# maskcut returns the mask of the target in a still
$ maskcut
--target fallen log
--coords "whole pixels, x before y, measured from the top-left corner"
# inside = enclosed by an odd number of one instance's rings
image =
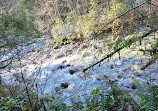
[[[126,44],[124,45],[111,53],[107,55],[105,55],[107,56],[103,58],[95,63],[84,69],[83,68],[83,72],[87,71],[88,69],[100,63],[106,59],[112,57],[113,55],[121,50],[126,47],[130,47]],[[141,36],[139,36],[134,40],[136,41],[134,41],[129,45],[131,45],[135,42],[139,40],[141,40],[149,35],[154,32],[156,32],[157,27],[156,29],[152,29],[145,33]],[[126,40],[129,41],[131,41],[131,39]]]

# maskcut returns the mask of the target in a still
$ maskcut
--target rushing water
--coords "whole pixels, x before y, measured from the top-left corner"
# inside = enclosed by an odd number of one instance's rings
[[[103,61],[101,64],[96,65],[85,73],[82,72],[83,68],[87,67],[88,65],[93,63],[97,61],[94,57],[93,54],[87,55],[89,56],[84,57],[80,56],[85,52],[83,51],[80,52],[79,48],[76,49],[76,52],[68,55],[65,54],[65,55],[54,60],[54,56],[59,52],[64,52],[65,48],[58,49],[55,51],[51,48],[46,48],[43,53],[37,53],[37,51],[32,52],[32,51],[43,47],[47,44],[40,41],[37,43],[35,43],[30,46],[23,46],[20,55],[22,63],[20,64],[26,64],[22,67],[17,65],[17,67],[12,68],[9,70],[5,69],[1,70],[1,73],[2,79],[5,83],[6,84],[13,84],[20,85],[19,81],[15,81],[17,76],[19,76],[23,73],[26,78],[27,81],[28,78],[28,84],[34,85],[32,86],[36,89],[35,91],[41,96],[46,94],[59,93],[63,92],[63,97],[68,97],[75,94],[76,95],[80,95],[86,93],[86,94],[90,94],[95,88],[104,86],[104,90],[108,90],[109,83],[108,85],[109,80],[113,80],[114,81],[128,90],[132,90],[131,88],[125,87],[129,84],[127,80],[131,80],[130,77],[131,79],[134,75],[134,78],[140,81],[144,82],[144,80],[142,76],[135,76],[135,71],[138,69],[135,67],[138,67],[142,65],[142,61],[145,58],[141,57],[140,58],[141,53],[135,53],[129,54],[125,52],[130,52],[130,50],[125,50],[122,54],[126,53],[127,54],[121,56],[121,60],[119,60],[118,54],[115,54],[112,59]],[[2,56],[1,57],[0,61],[2,61],[10,57],[15,54],[16,54],[16,50],[11,52],[6,55]],[[69,69],[72,67],[77,67],[78,69],[74,74],[70,74]],[[66,88],[61,88],[61,83],[68,83],[68,87]],[[158,69],[154,64],[155,69],[153,73],[158,73]],[[30,61],[30,59],[34,60],[37,62],[36,64]],[[146,73],[144,70],[142,73],[145,75]],[[66,102],[69,102],[69,99],[66,99]],[[94,48],[91,52],[95,52]],[[13,66],[16,65],[14,61]],[[64,64],[63,61],[67,61]],[[90,48],[86,50],[91,50]],[[49,52],[48,54],[46,53]]]

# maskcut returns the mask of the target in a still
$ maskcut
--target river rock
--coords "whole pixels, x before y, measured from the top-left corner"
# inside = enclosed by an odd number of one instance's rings
[[[49,66],[48,69],[54,71],[58,69],[59,67],[60,69],[60,64],[56,64]]]
[[[62,64],[59,65],[60,69],[62,69],[68,66],[66,65],[62,63]]]
[[[130,87],[134,82],[134,80],[130,78],[127,78],[123,80],[123,86],[128,87]]]
[[[69,72],[71,75],[78,71],[79,69],[79,67],[70,67]]]
[[[67,83],[62,83],[61,82],[60,87],[64,89],[68,87],[69,85],[69,83],[65,82]]]
[[[69,66],[67,67],[71,66],[71,64],[65,60],[63,60],[62,63],[63,64],[66,66]]]
[[[125,72],[129,70],[131,70],[131,66],[132,65],[128,64],[122,68],[122,71]]]
[[[65,52],[67,54],[69,54],[73,51],[71,49],[67,49]]]
[[[67,89],[68,92],[71,92],[75,86],[75,84],[73,83],[69,85]]]
[[[119,74],[117,73],[111,72],[113,73],[110,73],[104,74],[104,78],[105,77],[109,79],[118,79]]]
[[[137,76],[141,76],[142,75],[144,71],[138,70],[139,71],[135,71],[134,74]]]
[[[136,70],[140,70],[140,66],[139,65],[135,65],[133,66],[134,70],[138,71]]]
[[[57,45],[56,45],[52,48],[55,49],[57,49],[61,46]]]
[[[138,80],[133,78],[126,78],[128,79],[124,79],[123,84],[123,86],[133,89],[136,89],[139,85],[140,84]]]
[[[111,64],[110,69],[114,69],[115,67],[115,65],[113,64]]]
[[[115,61],[115,65],[118,66],[122,65],[122,62],[120,60],[116,60],[118,61]]]
[[[63,56],[63,53],[60,52],[56,54],[54,58],[55,59],[57,59]]]
[[[64,60],[62,62],[63,64],[67,62],[68,61]]]
[[[115,74],[110,74],[112,75],[104,74],[98,74],[94,75],[96,80],[100,81],[105,79],[111,81],[117,81],[120,80],[116,77],[119,75]]]
[[[64,64],[69,67],[70,66],[72,65],[69,63]]]
[[[125,75],[126,74],[122,71],[118,73],[118,78],[123,78]]]
[[[21,73],[23,74],[19,73],[14,73],[13,76],[15,77],[15,81],[16,81],[20,83],[27,82],[25,83],[31,84],[35,79],[36,78],[32,75],[28,75],[27,73]]]
[[[96,80],[100,81],[106,78],[104,76],[103,74],[96,74],[95,77]]]
[[[93,46],[93,49],[98,49],[98,47],[95,43]]]
[[[156,80],[158,80],[158,74],[157,74],[152,77],[152,78]]]

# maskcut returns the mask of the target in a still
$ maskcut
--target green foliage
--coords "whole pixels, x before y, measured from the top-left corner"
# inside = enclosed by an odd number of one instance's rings
[[[36,93],[31,91],[29,91],[29,93],[32,105],[31,109],[30,103],[28,99],[28,95],[27,92],[23,92],[20,94],[15,96],[14,98],[9,96],[5,98],[5,96],[0,98],[0,105],[1,109],[0,110],[8,111],[9,110],[15,110],[19,111],[23,110],[27,110],[31,111],[36,110],[44,110],[45,108],[48,110],[59,111],[67,111],[72,110],[85,111],[89,110],[94,111],[99,110],[110,110],[108,111],[115,110],[126,111],[128,110],[128,106],[132,106],[132,110],[157,110],[158,106],[158,86],[154,84],[147,84],[149,85],[144,84],[142,85],[140,84],[138,88],[133,92],[128,91],[124,89],[120,86],[114,83],[110,84],[109,89],[107,90],[103,87],[98,88],[94,89],[91,95],[85,94],[83,94],[79,96],[75,95],[69,98],[70,102],[71,100],[71,106],[67,106],[64,102],[65,99],[61,98],[62,94],[52,94],[52,96],[48,95],[44,98],[43,99],[39,99]]]
[[[116,50],[124,45],[124,39],[120,37],[120,38],[117,39],[116,42],[110,43],[108,45],[110,50],[112,47],[115,52]]]
[[[150,110],[152,111],[157,109],[158,107],[158,100],[157,102],[158,98],[158,94],[157,96],[158,92],[158,86],[153,84],[150,84],[144,87],[142,85],[137,92],[134,94],[136,94],[135,96],[135,100],[140,110]]]
[[[0,101],[0,105],[1,109],[0,110],[7,110],[5,111],[12,110],[42,110],[46,106],[41,101],[43,101],[48,104],[47,109],[50,110],[60,111],[73,110],[81,110],[79,111],[88,110],[104,110],[110,110],[108,111],[115,110],[127,110],[128,105],[131,105],[133,108],[133,110],[158,110],[158,87],[154,85],[150,84],[142,87],[134,92],[139,98],[135,98],[130,94],[132,93],[123,89],[119,86],[115,84],[111,84],[110,89],[107,91],[102,88],[98,88],[94,89],[90,96],[85,94],[81,96],[71,98],[72,106],[67,106],[64,101],[61,97],[62,95],[57,96],[52,94],[52,97],[47,97],[40,101],[39,99],[37,94],[33,92],[29,92],[32,104],[33,107],[30,107],[30,101],[28,100],[28,96],[26,92],[23,92],[23,94],[20,94],[15,97],[1,97]],[[74,32],[71,36],[62,37],[59,39],[54,41],[57,45],[62,46],[72,41],[78,37],[91,35],[95,32],[99,32],[101,28],[104,24],[109,22],[109,20],[113,19],[122,11],[124,11],[133,7],[136,0],[127,0],[127,2],[119,2],[116,0],[110,1],[110,7],[111,7],[108,11],[106,7],[100,7],[99,0],[88,0],[88,12],[83,15],[79,15],[71,17],[67,15],[61,15],[61,17],[56,17],[56,27],[53,28],[53,31],[59,32],[65,26],[64,21],[67,24],[72,24],[68,22],[73,22],[76,28],[72,28]],[[28,15],[28,11],[29,4],[27,4],[27,0],[23,0],[19,3],[24,5],[18,5],[18,7],[25,6],[21,9],[21,13],[16,16],[13,12],[14,12],[16,8],[10,9],[9,14],[0,14],[0,35],[2,39],[0,39],[0,48],[9,47],[15,47],[20,44],[30,39],[34,35],[38,35],[42,34],[38,32]],[[109,47],[115,51],[121,47],[130,47],[134,43],[136,44],[137,40],[142,40],[141,36],[136,36],[138,37],[133,36],[132,38],[126,39],[122,37],[117,39],[115,42],[109,44]],[[121,22],[121,28],[124,24],[124,19],[118,19],[106,27],[104,29],[111,28],[115,35],[117,35]],[[157,17],[154,13],[148,16],[149,23],[157,23]],[[71,8],[67,6],[63,8],[67,14],[71,13]],[[151,47],[157,49],[158,45],[158,39]],[[70,1],[75,4],[75,0]],[[125,8],[121,10],[123,4]],[[5,91],[7,89],[3,89],[1,93]],[[130,29],[127,24],[125,27]],[[62,1],[60,3],[64,3],[67,1]],[[74,12],[78,9],[75,7]],[[151,0],[147,0],[148,4]],[[76,17],[75,22],[73,17]],[[46,46],[52,45],[51,43]],[[62,6],[59,7],[61,10]],[[83,96],[84,100],[81,99]],[[72,5],[76,7],[77,5]],[[58,13],[62,13],[61,11]]]
[[[41,106],[41,104],[38,100],[37,95],[33,92],[29,92],[29,93],[31,96],[31,100],[33,104],[33,107],[30,106],[28,99],[27,94],[26,92],[22,92],[22,94],[20,94],[15,97],[14,98],[9,96],[7,97],[1,97],[0,100],[0,110],[7,111],[13,111],[11,110],[17,111],[30,110],[28,111],[38,110],[42,108],[44,106]]]
[[[20,18],[16,16],[13,16],[9,14],[0,14],[0,34],[1,38],[0,43],[1,43],[0,47],[2,48],[6,47],[10,48],[12,47],[16,47],[16,45],[20,45],[20,44],[25,42],[29,40],[30,40],[31,36],[36,35],[36,37],[41,35],[40,34],[37,29],[36,29],[34,24],[29,20],[26,18]]]

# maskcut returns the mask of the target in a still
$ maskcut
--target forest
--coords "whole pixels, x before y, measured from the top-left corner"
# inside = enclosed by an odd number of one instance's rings
[[[0,0],[0,85],[0,111],[157,111],[158,109],[158,0]]]

